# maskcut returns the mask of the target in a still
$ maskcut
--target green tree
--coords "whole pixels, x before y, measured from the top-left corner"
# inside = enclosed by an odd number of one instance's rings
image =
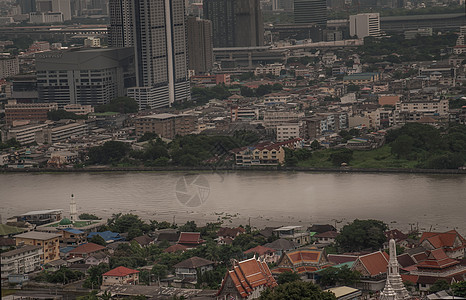
[[[47,112],[47,117],[49,120],[56,121],[63,119],[70,119],[74,120],[81,119],[87,119],[87,116],[83,115],[78,115],[74,113],[63,110],[53,110]]]
[[[179,231],[182,232],[198,232],[199,230],[195,221],[187,221],[185,224],[179,227]]]
[[[149,132],[147,132],[143,134],[138,140],[138,142],[142,142],[150,140],[157,139],[158,137],[159,136],[155,133]]]
[[[350,84],[347,87],[347,92],[357,92],[361,89],[360,88],[358,85]]]
[[[256,95],[256,94],[254,90],[246,86],[241,86],[240,91],[240,92],[243,97],[255,97]]]
[[[349,286],[353,285],[359,281],[361,274],[358,272],[352,270],[346,266],[341,267],[343,268],[338,268],[332,267],[324,269],[320,274],[321,278],[320,277],[320,282],[321,286],[330,287],[328,286],[343,285],[349,285]]]
[[[447,290],[451,289],[450,288],[450,285],[446,280],[442,279],[441,280],[437,280],[429,289],[429,293],[436,293],[440,291]]]
[[[99,220],[102,219],[97,216],[93,214],[87,213],[84,213],[80,214],[78,218],[81,220]]]
[[[348,163],[352,160],[353,156],[353,151],[350,149],[345,148],[341,148],[341,149],[334,150],[330,155],[329,159],[331,160],[334,166],[340,166],[344,163]]]
[[[413,138],[405,134],[404,135],[400,135],[397,139],[390,144],[391,148],[391,152],[399,158],[407,158],[413,149],[414,142]]]
[[[451,287],[453,295],[455,296],[466,297],[466,281],[460,281],[455,283],[451,285]]]
[[[113,99],[107,104],[102,105],[95,108],[95,111],[100,113],[105,112],[116,112],[124,114],[125,113],[136,113],[138,110],[138,106],[137,102],[133,99],[129,97],[118,97]]]
[[[88,154],[90,163],[107,164],[117,162],[126,156],[130,151],[130,146],[125,143],[117,141],[106,141],[103,146],[98,146],[90,148]]]
[[[284,284],[289,282],[300,281],[301,279],[300,275],[298,273],[289,271],[287,271],[280,274],[279,275],[277,279],[277,283],[280,284]]]
[[[299,300],[303,299],[312,300],[337,300],[334,294],[330,292],[326,292],[322,291],[320,287],[310,282],[295,281],[280,285],[272,289],[268,289],[263,292],[262,293],[259,299],[264,300]]]
[[[106,246],[106,242],[101,236],[97,234],[98,235],[94,235],[90,240],[89,238],[89,242],[97,244],[102,246]]]
[[[268,84],[266,85],[259,85],[255,92],[258,97],[261,97],[272,92],[272,86]]]
[[[376,250],[382,248],[384,242],[386,242],[386,238],[384,233],[389,227],[381,221],[375,220],[362,220],[356,219],[351,223],[344,226],[336,239],[337,246],[344,251],[352,252],[353,251],[359,251],[365,249],[369,249]]]
[[[161,264],[158,264],[154,265],[151,271],[151,272],[157,280],[164,279],[168,274],[168,270],[166,265]]]
[[[21,145],[15,138],[11,138],[4,143],[0,143],[0,150],[11,148],[20,148],[21,146]]]
[[[90,267],[87,272],[89,276],[86,279],[83,285],[83,287],[88,288],[98,289],[100,286],[102,282],[102,274],[110,270],[109,265],[104,263],[98,264],[100,265]]]
[[[312,150],[319,150],[321,147],[320,143],[316,140],[314,140],[311,144],[310,146]]]

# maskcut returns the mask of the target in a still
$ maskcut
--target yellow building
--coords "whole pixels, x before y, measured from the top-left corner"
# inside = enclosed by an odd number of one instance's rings
[[[22,245],[37,245],[42,247],[42,252],[41,256],[42,264],[45,264],[51,261],[56,260],[60,258],[59,253],[59,239],[62,235],[52,233],[33,231],[24,233],[14,236],[17,246]]]

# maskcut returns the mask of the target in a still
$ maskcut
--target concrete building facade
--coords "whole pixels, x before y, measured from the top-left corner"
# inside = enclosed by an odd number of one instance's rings
[[[377,37],[380,36],[380,13],[365,13],[363,14],[351,15],[349,19],[350,21],[350,36],[356,36],[360,39],[369,36]]]
[[[103,48],[101,49],[84,49],[76,51],[50,52],[36,55],[37,83],[39,98],[41,102],[56,102],[61,109],[68,104],[99,105],[106,104],[116,97],[125,96],[127,87],[134,85],[135,74],[134,69],[134,56],[131,48],[113,49]]]
[[[193,115],[185,115],[183,114],[177,115],[165,113],[165,114],[150,115],[148,116],[140,117],[135,120],[135,130],[137,136],[141,136],[145,133],[156,133],[160,137],[169,139],[173,139],[177,135],[185,135],[191,133],[197,129],[197,117]]]
[[[24,245],[29,245],[40,246],[42,253],[40,256],[42,265],[51,261],[56,260],[60,258],[59,245],[59,240],[60,234],[49,233],[43,232],[34,231],[30,231],[25,233],[14,236],[17,246]]]
[[[210,72],[213,66],[213,53],[212,30],[212,22],[208,20],[202,20],[196,17],[188,16],[187,21],[187,38],[188,55],[189,59],[188,68],[195,71],[195,74],[202,74]]]

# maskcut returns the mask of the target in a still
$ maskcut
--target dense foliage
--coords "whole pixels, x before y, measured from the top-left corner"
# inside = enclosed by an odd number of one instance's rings
[[[356,219],[351,223],[344,226],[336,239],[337,246],[342,250],[350,252],[364,250],[366,249],[375,250],[381,249],[386,239],[384,232],[388,229],[387,225],[381,221],[375,220],[362,220]]]
[[[47,112],[47,118],[50,120],[54,121],[58,121],[62,119],[70,119],[74,120],[81,119],[87,119],[87,116],[83,115],[78,115],[74,113],[63,110],[53,110]]]
[[[459,124],[452,124],[444,129],[438,129],[432,126],[418,123],[409,123],[398,129],[388,131],[386,138],[386,142],[390,145],[392,154],[399,158],[410,160],[418,161],[418,167],[424,168],[441,169],[455,169],[464,165],[466,158],[466,126]]]
[[[8,140],[3,143],[0,142],[0,150],[11,148],[17,148],[21,147],[21,144],[15,139],[13,138]]]
[[[393,35],[381,39],[377,39],[373,37],[366,37],[364,40],[364,45],[359,47],[360,53],[363,53],[362,57],[365,62],[372,63],[385,60],[387,57],[379,58],[382,56],[388,56],[397,53],[392,59],[396,59],[395,63],[409,61],[422,61],[441,60],[441,51],[446,47],[451,47],[455,45],[457,35],[453,33],[448,34],[428,36],[418,36],[414,39],[406,40],[403,35]]]
[[[36,281],[43,281],[51,283],[58,283],[67,284],[74,281],[82,279],[84,276],[84,274],[78,271],[74,271],[66,267],[61,267],[60,269],[54,272],[44,271],[40,272],[34,279]]]
[[[89,150],[88,156],[90,164],[115,164],[113,165],[128,163],[132,165],[142,165],[150,167],[171,165],[180,166],[223,165],[229,165],[234,162],[228,152],[232,149],[252,144],[258,140],[258,136],[254,133],[249,131],[237,131],[231,136],[219,136],[195,135],[177,136],[172,142],[167,143],[153,135],[144,135],[140,141],[150,141],[145,145],[143,150],[132,151],[128,145],[121,142],[112,141],[108,142],[101,146],[94,147]]]
[[[360,278],[361,274],[357,271],[352,270],[346,266],[344,266],[341,268],[330,267],[325,269],[319,273],[320,277],[320,285],[327,287],[339,285],[344,285],[351,286],[358,282]]]
[[[95,112],[99,113],[108,112],[129,113],[136,113],[138,110],[138,106],[137,102],[133,99],[129,97],[117,97],[106,104],[98,106],[95,108]]]
[[[326,292],[322,291],[320,287],[310,282],[296,281],[286,283],[278,286],[273,289],[268,289],[264,291],[261,295],[259,299],[264,300],[299,300],[303,299],[312,300],[335,300],[337,299],[334,294],[330,292]]]

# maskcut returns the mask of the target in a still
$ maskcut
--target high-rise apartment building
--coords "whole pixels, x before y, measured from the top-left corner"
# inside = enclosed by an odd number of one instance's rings
[[[351,15],[349,19],[350,23],[350,36],[356,36],[361,39],[362,38],[369,36],[377,37],[380,36],[380,17],[379,13],[362,13],[364,14]]]
[[[188,51],[188,56],[189,60],[188,67],[190,70],[194,70],[196,74],[203,74],[211,71],[213,66],[213,54],[212,31],[212,23],[208,20],[202,20],[196,17],[189,16],[187,20]]]
[[[214,48],[237,47],[263,46],[264,40],[264,33],[262,13],[260,7],[260,0],[205,0],[203,4],[204,10],[204,18],[212,21],[213,35],[213,42]]]
[[[36,11],[42,13],[47,13],[51,12],[55,13],[60,12],[63,14],[63,19],[64,21],[69,20],[71,20],[71,5],[70,0],[36,0]]]
[[[326,0],[294,0],[294,23],[302,24],[303,23],[313,23],[322,26],[326,26],[327,20],[327,9]]]
[[[138,101],[140,109],[164,107],[169,106],[176,101],[190,101],[190,89],[187,70],[188,61],[187,56],[185,13],[185,5],[183,0],[110,0],[110,16],[111,22],[109,30],[109,43],[110,47],[132,46],[134,50],[136,66],[136,86],[128,89],[128,95]]]
[[[125,88],[135,85],[134,56],[131,48],[112,49],[108,48],[98,48],[75,51],[51,52],[36,54],[37,84],[40,102],[56,102],[61,110],[67,104],[100,105],[105,104],[117,97],[125,95]]]

